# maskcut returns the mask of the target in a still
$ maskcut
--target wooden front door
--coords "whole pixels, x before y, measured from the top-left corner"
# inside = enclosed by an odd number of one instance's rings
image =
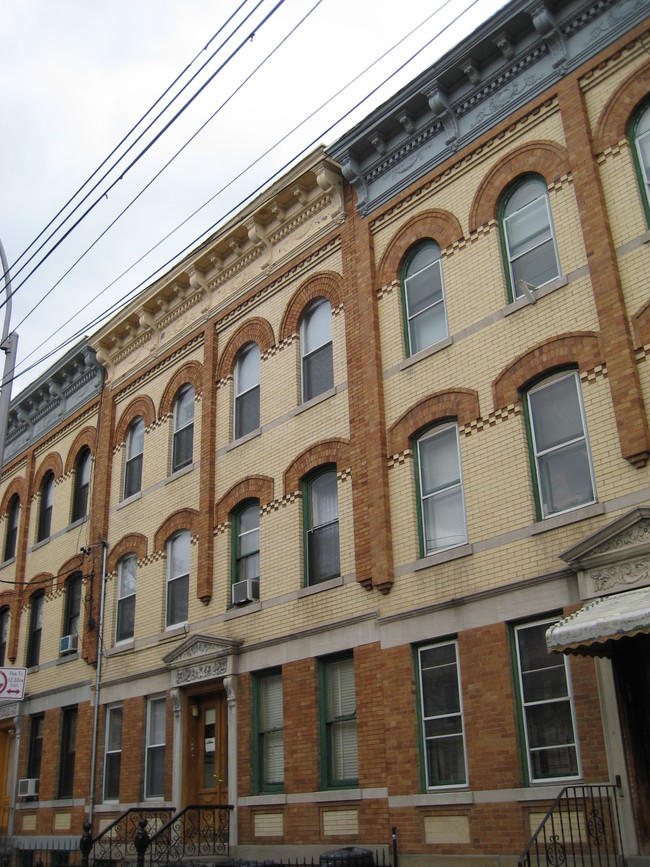
[[[185,790],[185,804],[223,805],[228,803],[227,757],[227,707],[226,694],[222,689],[211,693],[189,697],[186,732],[186,739],[188,760],[185,764],[186,781]]]
[[[11,800],[11,792],[13,777],[13,772],[15,737],[13,728],[0,729],[0,835],[7,835]]]

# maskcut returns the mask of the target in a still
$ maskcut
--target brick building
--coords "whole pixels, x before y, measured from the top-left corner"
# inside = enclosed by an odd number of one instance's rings
[[[246,857],[316,853],[342,845],[386,845],[395,826],[402,861],[446,864],[518,855],[563,784],[620,781],[622,834],[627,855],[650,856],[650,703],[650,550],[649,313],[650,39],[644,2],[522,2],[516,0],[332,146],[314,151],[13,401],[1,490],[0,649],[4,665],[27,666],[27,698],[0,708],[0,763],[4,833],[23,842],[49,835],[76,837],[87,814],[97,830],[132,805],[231,804],[230,851]]]

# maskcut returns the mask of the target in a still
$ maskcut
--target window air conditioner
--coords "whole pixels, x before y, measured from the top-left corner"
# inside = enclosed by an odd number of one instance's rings
[[[241,605],[251,601],[259,600],[259,579],[246,579],[232,585],[232,605]]]
[[[73,653],[77,651],[78,641],[78,634],[64,635],[60,640],[60,655],[64,655]]]
[[[39,783],[39,778],[25,778],[18,781],[18,795],[21,797],[32,797],[38,795]]]

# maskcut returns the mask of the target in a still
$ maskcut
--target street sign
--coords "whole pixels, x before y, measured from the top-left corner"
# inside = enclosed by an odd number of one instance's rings
[[[25,684],[27,668],[0,668],[0,699],[22,700],[24,697]]]

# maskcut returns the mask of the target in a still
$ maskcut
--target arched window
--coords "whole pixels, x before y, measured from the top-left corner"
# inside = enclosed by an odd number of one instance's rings
[[[417,441],[417,458],[420,516],[424,556],[449,548],[467,543],[467,531],[459,440],[457,422],[452,422],[437,426],[420,436]]]
[[[50,537],[54,487],[54,472],[48,471],[45,475],[41,484],[39,516],[38,524],[37,541],[41,541]]]
[[[145,424],[143,418],[138,416],[130,423],[126,436],[124,483],[124,500],[141,491]]]
[[[233,585],[248,581],[259,582],[260,570],[260,510],[259,501],[249,501],[234,512],[232,516],[232,581]],[[233,604],[239,604],[257,597],[259,593],[259,584],[249,586],[240,590],[233,590]]]
[[[10,615],[10,608],[7,606],[0,609],[0,667],[4,666],[7,658],[7,648],[9,631]]]
[[[172,536],[167,543],[167,583],[166,606],[166,627],[172,627],[187,622],[188,616],[189,581],[190,537],[189,531],[182,531]]]
[[[117,605],[116,616],[116,631],[115,638],[116,642],[126,641],[133,638],[134,633],[136,593],[137,555],[131,552],[119,561],[118,568]]]
[[[194,405],[195,391],[192,385],[187,385],[181,387],[174,400],[173,411],[172,473],[192,463],[193,457],[193,439]]]
[[[66,590],[65,613],[63,628],[63,636],[61,642],[60,649],[61,655],[71,653],[77,650],[80,620],[81,599],[82,591],[82,574],[77,572],[70,576],[66,582]]]
[[[650,226],[650,104],[646,104],[642,111],[634,118],[631,129],[631,137],[634,143],[633,154],[638,174],[646,218]]]
[[[302,400],[305,402],[332,388],[334,384],[333,371],[331,308],[329,301],[323,298],[318,298],[308,306],[301,320],[300,335],[302,366]]]
[[[237,439],[260,427],[260,350],[258,345],[254,343],[248,343],[242,348],[236,357],[234,372],[234,439]]]
[[[428,240],[416,246],[407,256],[401,271],[402,293],[406,336],[407,354],[412,355],[448,336],[448,329],[440,247],[434,240]]]
[[[86,516],[87,512],[90,476],[91,455],[89,447],[85,447],[80,450],[75,463],[74,490],[72,516],[73,522]]]
[[[309,586],[340,575],[337,471],[333,464],[319,470],[304,481],[303,491],[306,571],[306,582]]]
[[[31,600],[31,608],[27,650],[26,667],[32,667],[38,665],[40,660],[40,653],[43,619],[44,593],[41,591],[32,595]]]
[[[4,558],[5,561],[12,559],[15,555],[18,530],[18,526],[20,507],[20,500],[19,496],[16,492],[10,499],[7,514],[7,525],[5,541]]]
[[[507,276],[512,301],[525,295],[524,284],[536,289],[558,277],[561,272],[547,186],[546,182],[539,176],[529,175],[514,183],[502,201],[500,222],[508,270]]]

